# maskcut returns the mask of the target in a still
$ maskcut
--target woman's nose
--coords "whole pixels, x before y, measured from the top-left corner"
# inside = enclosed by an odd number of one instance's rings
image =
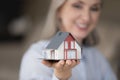
[[[90,11],[89,10],[85,10],[81,13],[81,17],[84,23],[89,23],[91,18]]]

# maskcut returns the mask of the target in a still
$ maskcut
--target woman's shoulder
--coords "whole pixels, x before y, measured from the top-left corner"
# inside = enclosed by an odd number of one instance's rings
[[[98,48],[94,47],[83,47],[83,52],[89,53],[93,53],[91,54],[96,53],[101,53]]]
[[[97,60],[103,60],[101,59],[105,60],[105,56],[103,54],[98,48],[94,47],[83,47],[83,54],[89,58],[92,59],[93,58]]]
[[[83,59],[87,62],[85,63],[90,63],[88,64],[87,65],[90,70],[91,66],[95,69],[95,73],[96,71],[100,71],[98,72],[101,73],[104,79],[105,78],[107,80],[113,79],[111,80],[116,80],[116,76],[114,74],[110,64],[108,60],[103,54],[103,52],[102,54],[100,50],[99,52],[99,49],[95,47],[84,47],[83,50],[84,48],[83,52],[85,52],[82,54],[85,54],[85,58]],[[97,74],[96,72],[95,74]]]
[[[99,64],[97,63],[101,64],[105,65],[109,63],[107,59],[104,55],[98,48],[94,47],[85,47],[83,51],[83,52],[85,56],[88,60],[93,62],[97,64]]]

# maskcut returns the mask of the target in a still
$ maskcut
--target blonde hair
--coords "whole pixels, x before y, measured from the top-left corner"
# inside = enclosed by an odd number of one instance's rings
[[[42,31],[42,32],[41,36],[42,34],[41,38],[44,39],[48,39],[54,36],[59,29],[58,28],[59,24],[58,26],[59,20],[57,18],[57,12],[64,4],[67,0],[52,0],[49,10],[48,15],[46,19],[46,21],[44,27]],[[86,46],[90,46],[95,45],[98,43],[98,35],[97,35],[95,30],[93,31],[83,40],[82,44]]]
[[[58,21],[57,16],[57,10],[64,4],[66,0],[52,0],[51,3],[48,14],[46,20],[44,27],[42,31],[41,38],[44,39],[48,39],[55,35],[58,30],[58,26],[57,28],[58,24],[57,26]]]

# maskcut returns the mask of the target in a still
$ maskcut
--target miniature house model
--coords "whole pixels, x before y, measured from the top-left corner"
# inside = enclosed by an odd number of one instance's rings
[[[51,60],[58,60],[65,59],[63,60],[70,59],[81,59],[81,48],[79,44],[78,46],[78,44],[74,38],[70,33],[66,32],[58,32],[52,39],[50,43],[48,45],[44,51],[43,49],[44,59]]]

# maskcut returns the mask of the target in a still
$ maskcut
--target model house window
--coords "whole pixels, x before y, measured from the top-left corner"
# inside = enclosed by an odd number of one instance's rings
[[[74,41],[71,41],[71,49],[74,49],[75,43],[74,45]]]
[[[65,41],[65,49],[68,49],[68,43],[69,42]]]
[[[68,50],[67,54],[67,58],[76,58],[76,55],[75,50]]]

